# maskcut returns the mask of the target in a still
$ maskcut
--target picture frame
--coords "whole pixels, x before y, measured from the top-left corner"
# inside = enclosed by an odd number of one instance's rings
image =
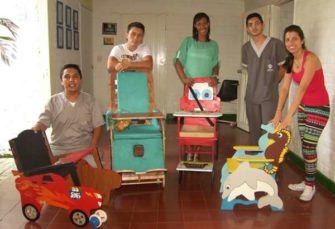
[[[59,26],[58,24],[56,33],[57,39],[57,48],[61,49],[64,48],[64,33],[63,26]]]
[[[114,45],[114,37],[104,37],[103,40],[103,44],[106,45]]]
[[[79,50],[79,32],[78,31],[74,31],[73,33],[74,39],[74,50]]]
[[[103,24],[102,22],[102,34],[111,35],[116,35],[117,33],[117,23],[108,23],[104,22]]]
[[[66,5],[65,10],[65,23],[66,27],[72,28],[71,27],[71,7],[70,7]]]
[[[73,28],[74,30],[78,30],[79,26],[78,21],[78,11],[77,10],[73,10]]]
[[[56,4],[56,20],[57,24],[61,24],[62,26],[63,22],[63,3],[59,1],[57,1]]]
[[[72,49],[72,30],[68,28],[66,30],[66,49]]]

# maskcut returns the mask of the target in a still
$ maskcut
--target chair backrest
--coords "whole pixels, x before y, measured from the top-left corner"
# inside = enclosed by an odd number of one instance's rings
[[[195,78],[194,83],[192,87],[200,103],[205,111],[212,112],[221,112],[221,103],[220,98],[216,96],[217,92],[217,88],[209,86],[211,80],[208,78]],[[200,111],[199,106],[196,101],[193,97],[190,90],[186,84],[184,87],[184,93],[180,100],[180,110],[185,111],[189,111],[193,112],[196,111]],[[204,118],[184,118],[184,124],[194,125],[209,126],[209,122]],[[210,118],[213,123],[216,123],[215,118]]]
[[[111,89],[112,97],[111,95],[112,103],[112,108],[113,112],[124,113],[141,113],[152,112],[154,108],[153,89],[153,78],[151,73],[145,72],[120,72],[112,74],[112,78],[115,78],[115,84],[112,80],[111,85]]]
[[[47,166],[52,164],[50,159],[51,151],[48,142],[47,138],[44,132],[40,131],[39,130],[36,134],[33,130],[29,129],[30,130],[25,130],[20,133],[17,138],[10,140],[9,142],[15,161],[18,170],[23,172],[42,167]]]
[[[216,112],[220,112],[220,98],[216,96],[217,92],[217,88],[209,86],[210,80],[209,78],[195,78],[194,83],[192,87],[194,91],[198,98],[198,99],[205,111]],[[193,97],[187,85],[185,85],[184,88],[184,93],[180,101],[180,109],[184,111],[195,111],[200,110],[200,109],[196,101]]]

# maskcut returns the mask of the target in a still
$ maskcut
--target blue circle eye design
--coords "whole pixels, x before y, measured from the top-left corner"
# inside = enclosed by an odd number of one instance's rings
[[[202,99],[205,100],[211,100],[213,96],[213,92],[211,90],[207,89],[206,89],[202,91]]]
[[[193,89],[194,92],[197,98],[200,99],[200,95],[201,97],[199,90],[197,89]],[[191,100],[195,100],[195,99],[192,93],[191,92],[190,90],[189,92],[189,99]]]

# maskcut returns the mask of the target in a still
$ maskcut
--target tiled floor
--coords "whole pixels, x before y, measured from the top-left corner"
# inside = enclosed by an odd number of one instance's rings
[[[163,190],[159,185],[153,184],[130,186],[124,186],[113,193],[112,200],[108,210],[108,220],[101,228],[115,228],[126,229],[143,228],[148,229],[155,228],[159,229],[170,228],[177,229],[188,228],[192,229],[203,228],[207,229],[216,228],[241,228],[245,229],[256,228],[282,229],[287,228],[308,228],[323,229],[334,228],[335,220],[334,214],[335,210],[335,196],[318,184],[316,195],[311,203],[302,203],[297,199],[298,194],[287,189],[288,183],[302,180],[302,171],[298,170],[290,161],[285,162],[278,174],[279,195],[283,199],[285,211],[281,212],[273,212],[267,207],[258,210],[256,206],[247,206],[237,205],[233,211],[220,211],[221,195],[219,191],[221,169],[226,157],[232,155],[232,145],[248,144],[248,135],[237,128],[233,128],[225,124],[220,124],[219,159],[215,165],[215,179],[211,185],[211,174],[190,172],[185,174],[181,184],[178,183],[178,175],[176,171],[176,166],[178,162],[177,152],[176,125],[170,124],[167,127],[166,158],[167,175],[166,186]],[[69,219],[68,214],[65,210],[47,206],[43,209],[40,219],[35,223],[28,223],[22,214],[19,195],[14,186],[14,179],[11,177],[0,183],[0,228],[74,228]],[[105,135],[101,145],[105,153],[109,153],[108,139]]]
[[[16,168],[13,158],[0,158],[0,183],[6,178],[11,175],[11,170],[14,168]]]

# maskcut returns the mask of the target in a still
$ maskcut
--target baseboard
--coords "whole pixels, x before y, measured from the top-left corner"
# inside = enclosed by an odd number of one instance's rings
[[[321,173],[322,172],[317,171],[316,177],[316,181],[319,183],[331,192],[334,193],[335,193],[335,185],[334,181],[331,180]],[[303,171],[304,171],[304,160],[297,155],[292,152],[288,152],[287,157],[287,159],[293,162],[297,167]]]

